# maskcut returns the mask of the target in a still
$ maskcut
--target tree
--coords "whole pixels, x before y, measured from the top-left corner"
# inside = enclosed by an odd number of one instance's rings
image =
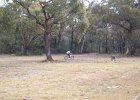
[[[80,47],[80,53],[83,53],[83,51],[86,39],[87,35],[86,33],[89,26],[89,21],[87,16],[87,12],[85,7],[83,7],[82,11],[83,13],[82,19],[83,23],[83,25],[81,29],[81,32],[83,35],[80,42],[81,46]],[[84,6],[84,4],[82,5]]]
[[[17,17],[13,15],[17,14],[12,10],[10,6],[5,6],[7,7],[0,7],[0,43],[2,47],[1,52],[8,53],[13,53],[13,41],[14,43],[13,34],[16,27],[15,18]]]
[[[81,6],[81,2],[78,0],[66,0],[68,1],[62,0],[46,0],[48,1],[42,0],[23,0],[25,1],[19,0],[13,0],[13,2],[21,6],[21,7],[25,9],[22,11],[25,15],[31,19],[35,20],[37,24],[39,24],[42,28],[44,31],[44,44],[46,53],[46,57],[48,61],[53,61],[51,54],[51,36],[52,30],[55,24],[57,24],[64,20],[68,19],[69,15],[74,14],[72,13],[77,13],[78,10]]]
[[[16,37],[15,41],[16,39],[15,44],[15,46],[18,46],[19,44],[20,50],[21,53],[19,53],[23,55],[34,54],[29,52],[32,51],[33,53],[34,45],[35,41],[41,34],[42,36],[42,31],[39,27],[33,20],[29,20],[28,18],[24,17],[20,17],[20,18],[17,22],[17,24],[15,32],[15,39]]]
[[[135,51],[134,53],[135,49],[134,51],[134,46],[132,37],[133,31],[139,28],[140,28],[140,12],[138,8],[134,6],[135,4],[135,2],[130,0],[123,0],[125,1],[120,0],[116,1],[112,0],[109,0],[108,3],[110,12],[108,18],[108,22],[111,24],[113,24],[122,28],[127,32],[126,47],[127,45],[126,50],[126,54],[129,55],[134,55]]]

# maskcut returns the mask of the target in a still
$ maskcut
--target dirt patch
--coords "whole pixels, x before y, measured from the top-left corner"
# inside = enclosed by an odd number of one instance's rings
[[[30,77],[34,75],[44,75],[42,74],[47,73],[47,71],[42,69],[31,67],[6,67],[2,66],[4,67],[0,67],[0,78],[6,78],[4,77],[13,78],[26,78]]]

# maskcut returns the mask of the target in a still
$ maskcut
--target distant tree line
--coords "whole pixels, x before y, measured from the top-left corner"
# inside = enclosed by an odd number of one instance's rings
[[[50,0],[46,1],[38,0],[13,0],[13,2],[0,8],[0,53],[3,54],[31,55],[37,54],[41,54],[45,53],[47,60],[52,60],[51,53],[65,53],[68,49],[75,53],[87,53],[91,52],[104,53],[119,53],[129,55],[140,55],[140,0],[104,0],[100,3],[91,2],[88,7],[85,7],[83,0]]]

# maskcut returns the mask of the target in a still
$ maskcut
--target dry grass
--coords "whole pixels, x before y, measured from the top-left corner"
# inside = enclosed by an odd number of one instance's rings
[[[32,57],[24,56],[20,57],[7,55],[1,55],[0,58],[0,100],[115,100],[140,100],[140,95],[139,97],[140,89],[140,57],[133,57],[129,58],[117,56],[117,62],[110,62],[110,55],[87,54],[83,55],[75,55],[75,59],[73,60],[64,61],[63,56],[65,55],[54,55],[54,57],[57,61],[54,63],[48,63],[42,62],[46,56],[30,56]]]

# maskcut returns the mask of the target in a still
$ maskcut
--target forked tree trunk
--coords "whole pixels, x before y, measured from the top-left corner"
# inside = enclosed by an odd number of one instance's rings
[[[51,54],[51,46],[49,45],[51,45],[50,41],[51,43],[51,38],[49,33],[45,32],[44,35],[44,43],[45,47],[46,59],[48,61],[53,61]]]

